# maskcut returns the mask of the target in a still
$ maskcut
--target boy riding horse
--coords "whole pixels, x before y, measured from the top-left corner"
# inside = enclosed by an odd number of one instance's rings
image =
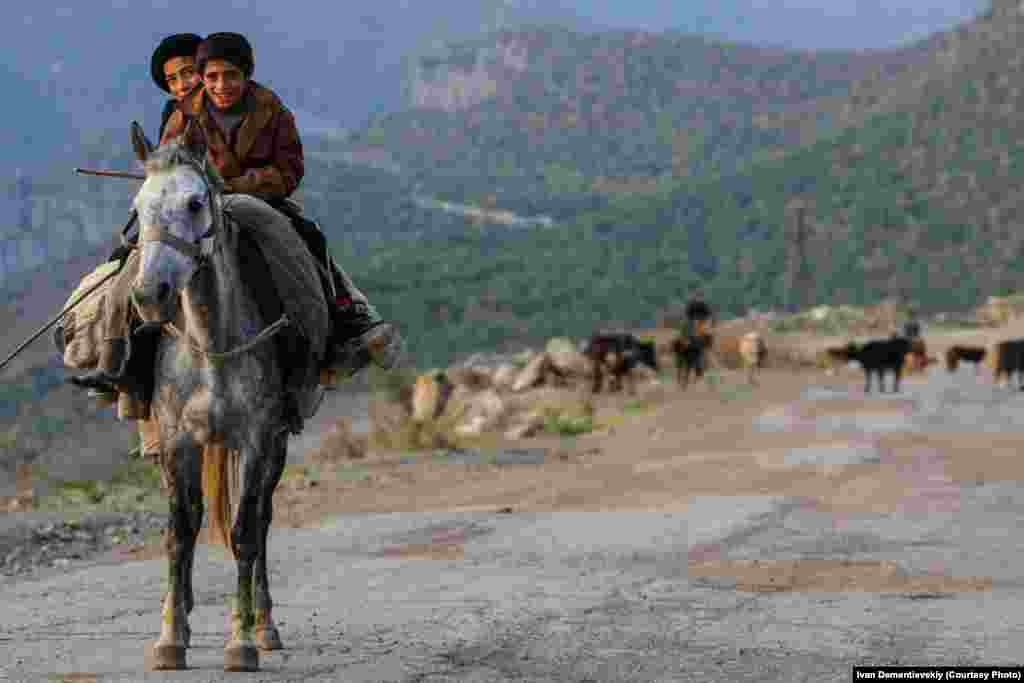
[[[167,101],[161,115],[161,120],[157,139],[162,138],[164,130],[169,119],[179,108],[180,103],[192,95],[201,85],[201,79],[194,59],[199,46],[202,42],[202,38],[195,34],[187,33],[173,35],[166,38],[158,45],[151,58],[151,75],[154,82],[160,89],[172,95]]]
[[[268,221],[276,220],[275,210],[285,214],[329,276],[322,278],[325,289],[337,292],[328,298],[331,311],[331,332],[324,369],[353,375],[372,361],[384,368],[394,367],[401,350],[401,340],[395,327],[384,321],[348,277],[327,255],[326,242],[317,225],[301,216],[298,206],[288,200],[304,176],[303,150],[293,115],[272,91],[250,79],[254,69],[254,54],[247,40],[238,33],[217,33],[207,36],[196,50],[195,63],[204,85],[182,99],[166,123],[160,143],[183,134],[190,119],[199,127],[207,142],[208,158],[224,179],[226,192],[252,195],[267,203]],[[150,370],[151,358],[133,360],[130,301],[117,297],[105,311],[106,340],[96,372],[71,380],[79,386],[109,390],[110,386],[137,396],[147,394],[146,378],[137,376]],[[133,280],[139,266],[136,258],[118,277],[125,282]],[[151,345],[144,342],[138,350],[144,357]]]

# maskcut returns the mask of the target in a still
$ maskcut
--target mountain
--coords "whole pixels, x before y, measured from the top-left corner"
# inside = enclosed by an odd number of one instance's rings
[[[697,35],[627,31],[581,33],[555,27],[529,27],[447,45],[411,64],[404,87],[409,108],[375,118],[348,139],[352,157],[385,159],[417,182],[423,191],[457,202],[493,205],[526,214],[545,213],[561,217],[602,206],[608,195],[649,190],[668,177],[730,170],[757,150],[762,153],[789,148],[796,140],[802,123],[762,125],[761,117],[802,111],[817,97],[843,94],[851,83],[870,76],[886,80],[927,62],[935,44],[925,41],[899,49],[879,51],[799,51],[722,42]]]
[[[925,308],[967,307],[986,295],[1024,288],[1024,241],[1017,227],[1024,212],[1024,136],[1021,116],[1024,70],[1024,18],[1015,2],[999,2],[976,20],[935,38],[939,47],[926,63],[892,79],[871,79],[854,85],[848,98],[830,98],[808,105],[809,112],[839,113],[840,124],[850,124],[777,158],[751,164],[738,172],[680,182],[657,197],[624,199],[608,209],[581,217],[576,226],[618,236],[643,235],[630,249],[644,251],[636,280],[645,283],[656,275],[654,254],[674,248],[687,253],[690,269],[684,276],[696,276],[716,302],[731,311],[809,301],[863,303],[891,295],[916,300]]]
[[[802,49],[873,49],[898,47],[948,29],[984,10],[988,5],[987,0],[834,0],[826,3],[815,0],[778,0],[769,4],[758,0],[719,0],[713,3],[685,3],[660,0],[633,0],[626,2],[611,0],[593,0],[587,9],[592,16],[599,16],[605,26],[626,27],[656,32],[672,30],[718,36],[733,41]]]
[[[485,346],[513,345],[564,331],[576,334],[607,321],[650,322],[656,310],[695,287],[705,287],[728,312],[782,303],[788,290],[787,205],[792,198],[841,177],[839,200],[839,209],[815,195],[808,222],[812,235],[832,234],[832,210],[845,221],[873,221],[892,184],[882,155],[863,174],[840,174],[831,167],[832,150],[887,144],[896,118],[883,118],[843,131],[836,113],[862,106],[848,91],[885,93],[885,82],[901,93],[948,61],[949,33],[897,50],[858,53],[797,51],[726,44],[696,36],[619,31],[584,34],[548,26],[491,33],[491,41],[465,41],[434,50],[411,69],[405,92],[427,105],[466,73],[494,77],[493,95],[445,102],[379,117],[350,137],[306,137],[309,166],[301,197],[329,235],[334,253],[388,316],[405,324],[420,363],[446,362],[454,354]],[[106,242],[127,213],[131,181],[72,178],[65,168],[35,180],[31,227],[7,236],[10,268],[41,262],[53,267],[81,238],[94,245]],[[865,278],[858,259],[876,243],[857,236],[875,229],[842,227],[841,249],[815,237],[808,246],[819,260],[818,294],[869,297],[909,283]],[[124,167],[132,161],[122,132],[88,138],[88,164]],[[902,247],[872,258],[892,261],[876,272],[905,280],[921,270]],[[833,135],[806,148],[795,144],[806,133],[801,115],[821,110],[814,135]],[[514,225],[499,215],[509,209],[522,217],[551,216],[555,224]],[[959,33],[994,30],[1000,22],[983,17]],[[778,125],[765,117],[791,113],[798,119]],[[935,134],[919,115],[915,136]],[[458,202],[491,212],[446,210]],[[555,123],[566,112],[576,115],[576,126]],[[965,55],[982,42],[979,38],[957,47]],[[90,219],[75,201],[86,203],[96,217]]]

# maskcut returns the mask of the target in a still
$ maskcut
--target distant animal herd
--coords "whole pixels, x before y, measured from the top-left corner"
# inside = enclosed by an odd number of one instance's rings
[[[918,323],[912,322],[890,337],[873,339],[860,343],[850,341],[846,345],[826,348],[821,354],[827,364],[832,366],[857,362],[865,374],[864,392],[870,393],[874,379],[879,393],[886,393],[886,376],[892,375],[891,392],[899,392],[901,379],[906,374],[920,373],[939,360],[929,354]],[[710,317],[699,310],[685,328],[670,341],[668,348],[675,361],[677,384],[685,390],[693,380],[703,378],[708,367],[709,354],[729,355],[740,360],[749,384],[756,385],[758,371],[764,366],[767,353],[766,343],[758,331],[724,336],[713,332]],[[596,333],[584,345],[583,352],[594,368],[592,390],[595,394],[601,391],[606,377],[611,380],[610,391],[621,391],[626,380],[630,393],[635,393],[633,370],[642,364],[659,372],[655,341],[642,341],[630,333]],[[989,348],[967,345],[953,345],[944,354],[946,370],[953,374],[962,363],[973,364],[977,373],[983,363],[992,368],[994,382],[1015,382],[1018,389],[1024,391],[1024,339],[1009,339],[992,344]]]

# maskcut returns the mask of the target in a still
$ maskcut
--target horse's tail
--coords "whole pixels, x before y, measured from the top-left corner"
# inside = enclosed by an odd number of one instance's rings
[[[208,445],[203,448],[203,472],[202,481],[203,491],[209,511],[209,524],[210,540],[220,543],[229,549],[233,558],[237,559],[236,549],[231,541],[231,530],[233,522],[234,510],[239,494],[239,450],[228,450],[224,445]]]

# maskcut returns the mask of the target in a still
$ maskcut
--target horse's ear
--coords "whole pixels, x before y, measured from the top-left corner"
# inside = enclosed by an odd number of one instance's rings
[[[195,118],[191,118],[188,123],[183,133],[183,140],[186,147],[191,155],[198,160],[202,160],[205,158],[207,149],[207,139],[202,126],[197,123]]]
[[[139,123],[134,120],[131,125],[131,139],[135,154],[139,161],[145,162],[149,155],[154,150],[153,146],[148,139]]]

